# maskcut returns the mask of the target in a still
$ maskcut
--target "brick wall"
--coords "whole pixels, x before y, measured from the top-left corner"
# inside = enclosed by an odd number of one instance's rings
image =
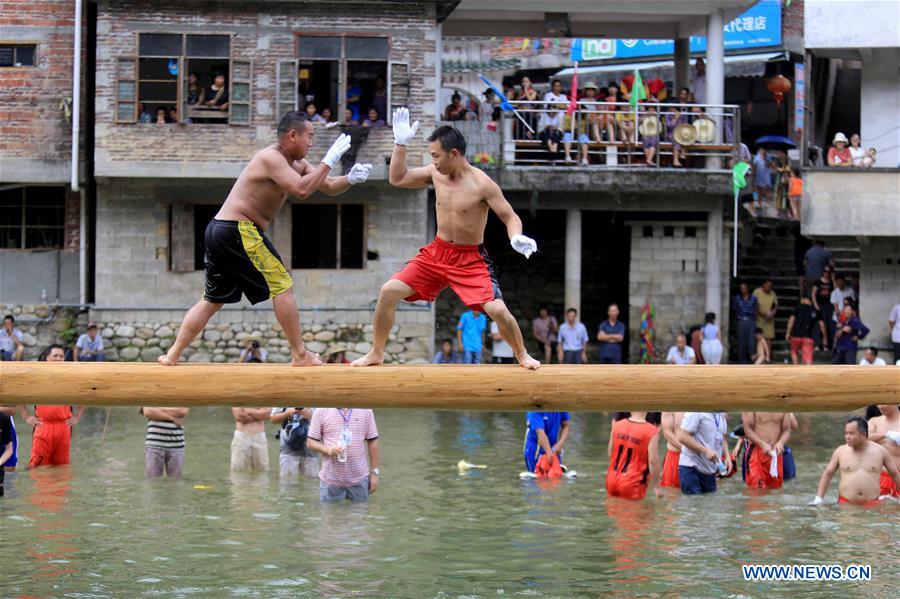
[[[706,262],[707,228],[705,224],[689,225],[672,222],[673,236],[664,236],[664,224],[647,224],[635,223],[632,228],[629,291],[629,329],[632,333],[629,352],[631,356],[640,356],[639,339],[641,308],[648,301],[655,307],[654,329],[654,344],[659,358],[663,359],[679,333],[688,331],[691,326],[704,322],[706,296]],[[728,332],[728,291],[730,247],[727,236],[723,241],[722,278],[722,314],[717,314],[717,324],[720,330],[720,338],[727,346]],[[653,237],[644,237],[644,226],[653,226]],[[695,237],[685,236],[687,225],[695,230]]]
[[[98,223],[96,245],[96,302],[98,306],[188,306],[198,299],[203,288],[204,272],[170,272],[169,205],[173,202],[220,203],[229,190],[230,181],[200,181],[196,182],[114,179],[98,187]],[[376,298],[380,285],[425,243],[426,192],[398,190],[383,184],[370,184],[353,188],[340,197],[341,201],[367,203],[367,250],[378,253],[378,260],[369,260],[364,270],[292,270],[299,302],[303,306],[350,307],[367,307]],[[290,203],[276,219],[290,219]],[[283,244],[278,251],[289,256],[291,247]],[[311,201],[326,199],[315,195]]]
[[[334,32],[390,35],[392,44],[390,60],[410,63],[411,78],[410,101],[413,117],[422,121],[423,132],[433,122],[426,115],[433,114],[435,23],[431,5],[423,2],[315,3],[256,3],[198,4],[132,1],[102,4],[99,11],[96,103],[97,175],[124,176],[149,175],[132,170],[127,163],[150,162],[154,164],[196,162],[243,165],[255,151],[272,142],[275,137],[276,72],[278,61],[295,58],[296,34],[306,32]],[[232,56],[253,61],[251,125],[166,125],[115,124],[116,58],[136,55],[138,32],[232,33]],[[371,133],[358,159],[381,162],[375,173],[376,178],[384,178],[383,158],[390,153],[393,140],[388,129]],[[320,157],[336,136],[337,130],[319,134],[309,156]],[[426,150],[423,142],[413,150],[421,153]],[[176,172],[167,176],[189,176],[189,172]]]
[[[782,2],[782,45],[788,50],[800,54],[804,53],[804,0],[795,0],[789,4]]]
[[[1,39],[8,43],[36,43],[35,67],[0,68],[0,128],[4,132],[0,138],[0,161],[7,164],[0,176],[0,180],[29,182],[19,167],[22,160],[49,161],[68,161],[70,152],[71,121],[60,107],[61,101],[72,97],[72,81],[74,9],[74,0],[42,0],[38,1],[5,1],[0,4]],[[10,166],[14,160],[16,168]]]

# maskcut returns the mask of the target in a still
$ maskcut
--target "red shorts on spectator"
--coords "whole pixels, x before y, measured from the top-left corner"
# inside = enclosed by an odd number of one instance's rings
[[[747,487],[762,489],[776,489],[781,488],[783,481],[783,455],[778,455],[777,460],[778,478],[770,476],[770,469],[772,461],[772,457],[756,446],[750,454],[746,477]]]
[[[667,450],[664,460],[662,470],[660,486],[667,487],[680,488],[680,483],[678,471],[678,461],[680,456],[680,452]]]
[[[503,297],[492,268],[492,263],[483,245],[460,245],[447,242],[436,237],[432,243],[420,249],[419,253],[392,277],[408,285],[416,292],[404,299],[409,302],[420,300],[433,302],[443,289],[451,287],[467,307],[475,311],[483,311],[482,307],[484,303]]]
[[[880,478],[880,495],[883,496],[887,495],[893,497],[900,497],[900,487],[899,489],[888,472],[882,470]]]
[[[861,502],[852,502],[842,496],[838,496],[838,504],[847,504],[856,505],[862,507],[874,507],[882,505],[882,501],[879,499],[874,499]]]
[[[790,342],[790,350],[792,357],[796,356],[800,352],[802,363],[806,365],[810,365],[813,363],[814,349],[814,340],[811,338],[807,338],[791,337]]]

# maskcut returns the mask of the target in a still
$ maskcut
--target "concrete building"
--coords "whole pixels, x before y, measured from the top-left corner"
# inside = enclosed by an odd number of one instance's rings
[[[76,4],[75,0],[43,0],[39,2],[7,2],[0,9],[0,131],[0,210],[4,214],[0,226],[0,298],[9,303],[84,302],[87,288],[87,237],[85,229],[88,197],[84,186],[85,134],[78,134],[77,152],[73,152],[73,118],[81,125],[91,122],[83,107],[84,93],[79,97],[73,94],[75,76]],[[86,36],[79,36],[77,42],[87,46]],[[82,25],[79,30],[85,34],[88,26]]]
[[[826,96],[838,92],[844,103],[841,110],[826,110],[808,116],[812,143],[828,147],[837,131],[849,135],[860,132],[863,148],[877,148],[877,161],[874,168],[830,168],[821,165],[806,170],[802,231],[805,236],[829,240],[854,237],[860,244],[860,309],[863,319],[873,331],[864,344],[890,348],[888,317],[892,306],[900,302],[900,73],[897,68],[900,58],[900,4],[891,0],[844,3],[819,0],[805,0],[805,39],[811,73],[820,77],[809,82],[810,105],[833,106]],[[850,110],[842,110],[849,103],[856,103]]]

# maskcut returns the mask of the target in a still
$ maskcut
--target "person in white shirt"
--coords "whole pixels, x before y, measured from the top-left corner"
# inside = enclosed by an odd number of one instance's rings
[[[845,299],[850,298],[855,301],[855,293],[853,288],[847,286],[844,276],[840,275],[834,275],[834,283],[835,287],[831,293],[830,298],[830,302],[833,306],[832,315],[833,322],[838,323],[838,316],[843,310]]]
[[[541,119],[540,128],[542,129],[550,125],[560,128],[569,102],[568,98],[563,92],[562,82],[558,79],[554,79],[551,85],[551,90],[545,94],[544,99],[548,112],[542,114]]]
[[[679,334],[676,338],[676,345],[671,347],[667,355],[666,362],[669,364],[675,364],[679,365],[692,364],[696,364],[696,356],[693,348],[687,345],[685,334]]]
[[[706,100],[706,84],[705,61],[701,58],[697,58],[695,64],[695,69],[691,79],[691,90],[693,94],[695,102],[699,104],[704,104]]]
[[[512,347],[502,337],[500,333],[498,324],[492,320],[490,325],[490,329],[492,341],[492,361],[496,364],[515,364],[516,362]]]
[[[882,358],[878,357],[878,350],[874,347],[869,347],[864,350],[864,356],[858,365],[863,366],[886,366],[886,362]]]
[[[894,359],[900,364],[900,303],[896,303],[890,312],[888,325],[891,330],[891,335]]]
[[[85,333],[78,337],[74,351],[74,361],[105,361],[104,344],[102,337],[98,332],[97,324],[93,323],[89,323]]]

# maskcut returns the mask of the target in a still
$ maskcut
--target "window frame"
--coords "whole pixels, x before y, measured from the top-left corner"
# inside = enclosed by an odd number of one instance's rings
[[[139,32],[135,37],[135,54],[116,57],[117,65],[115,96],[116,111],[113,122],[124,124],[139,124],[138,106],[141,102],[140,93],[140,74],[139,67],[141,58],[175,58],[178,62],[179,72],[176,83],[176,100],[175,105],[178,115],[177,125],[201,125],[205,127],[218,125],[239,126],[253,126],[253,80],[254,60],[235,56],[234,46],[235,32],[229,31],[210,33],[199,33],[195,31],[173,30],[165,31],[151,30]],[[189,74],[189,65],[191,60],[228,60],[228,82],[229,100],[228,117],[226,121],[210,123],[187,123],[186,106],[184,95]],[[118,118],[118,107],[120,103],[118,89],[119,78],[118,65],[123,60],[134,60],[135,106],[133,120],[127,121]],[[229,52],[227,57],[192,56],[187,55],[187,39],[188,35],[201,36],[227,36],[229,40]],[[140,51],[140,39],[142,35],[177,35],[181,37],[181,49],[179,56],[142,55]],[[235,61],[247,65],[247,78],[239,80],[241,84],[246,83],[248,87],[248,97],[246,101],[240,101],[236,104],[247,106],[247,122],[234,122],[231,108],[235,67]]]
[[[393,36],[389,34],[370,32],[333,32],[321,31],[294,33],[294,58],[299,69],[299,61],[325,62],[338,60],[338,103],[335,115],[338,121],[341,123],[346,105],[347,62],[384,62],[386,66],[387,103],[388,109],[388,115],[383,115],[386,125],[392,125],[391,70],[391,57],[393,53]],[[387,57],[382,59],[353,58],[348,59],[346,55],[346,38],[378,38],[387,40]],[[341,39],[341,56],[337,58],[306,58],[300,55],[301,38],[312,38],[314,37],[336,37]],[[295,111],[298,105],[298,101],[295,97]],[[277,119],[281,115],[275,115]]]
[[[21,239],[19,246],[14,248],[6,247],[0,247],[0,251],[27,251],[60,250],[64,249],[66,244],[66,207],[67,200],[65,187],[52,185],[22,185],[14,188],[21,191],[21,223],[17,226],[4,226],[0,227],[5,230],[13,230],[17,229],[20,231]],[[28,211],[28,189],[33,187],[50,188],[58,188],[61,190],[62,204],[62,219],[60,225],[28,225],[27,217]],[[27,247],[28,231],[36,229],[52,229],[61,231],[61,242],[59,246],[43,246]]]
[[[291,253],[291,271],[346,271],[355,272],[368,270],[368,245],[369,203],[362,201],[321,200],[323,201],[291,203],[291,238],[292,242]],[[325,206],[337,205],[335,252],[336,252],[336,268],[301,268],[296,266],[293,259],[294,213],[294,207]],[[360,268],[341,267],[341,233],[342,229],[341,206],[360,206],[362,210],[362,261]]]
[[[123,124],[138,123],[139,90],[138,85],[138,58],[135,56],[121,56],[116,58],[115,96],[114,109],[114,122]],[[119,117],[119,105],[125,103],[129,103],[120,99],[119,94],[119,85],[120,81],[131,81],[134,86],[134,96],[131,101],[133,105],[132,116],[130,120],[124,120]],[[128,61],[132,61],[132,79],[121,79],[121,64]]]
[[[0,46],[13,46],[13,64],[9,66],[0,66],[0,69],[32,69],[38,67],[39,59],[38,49],[40,45],[39,41],[17,40],[0,40]],[[15,60],[17,48],[25,46],[33,47],[33,57],[34,55],[33,63],[29,65],[15,65],[16,60]]]

